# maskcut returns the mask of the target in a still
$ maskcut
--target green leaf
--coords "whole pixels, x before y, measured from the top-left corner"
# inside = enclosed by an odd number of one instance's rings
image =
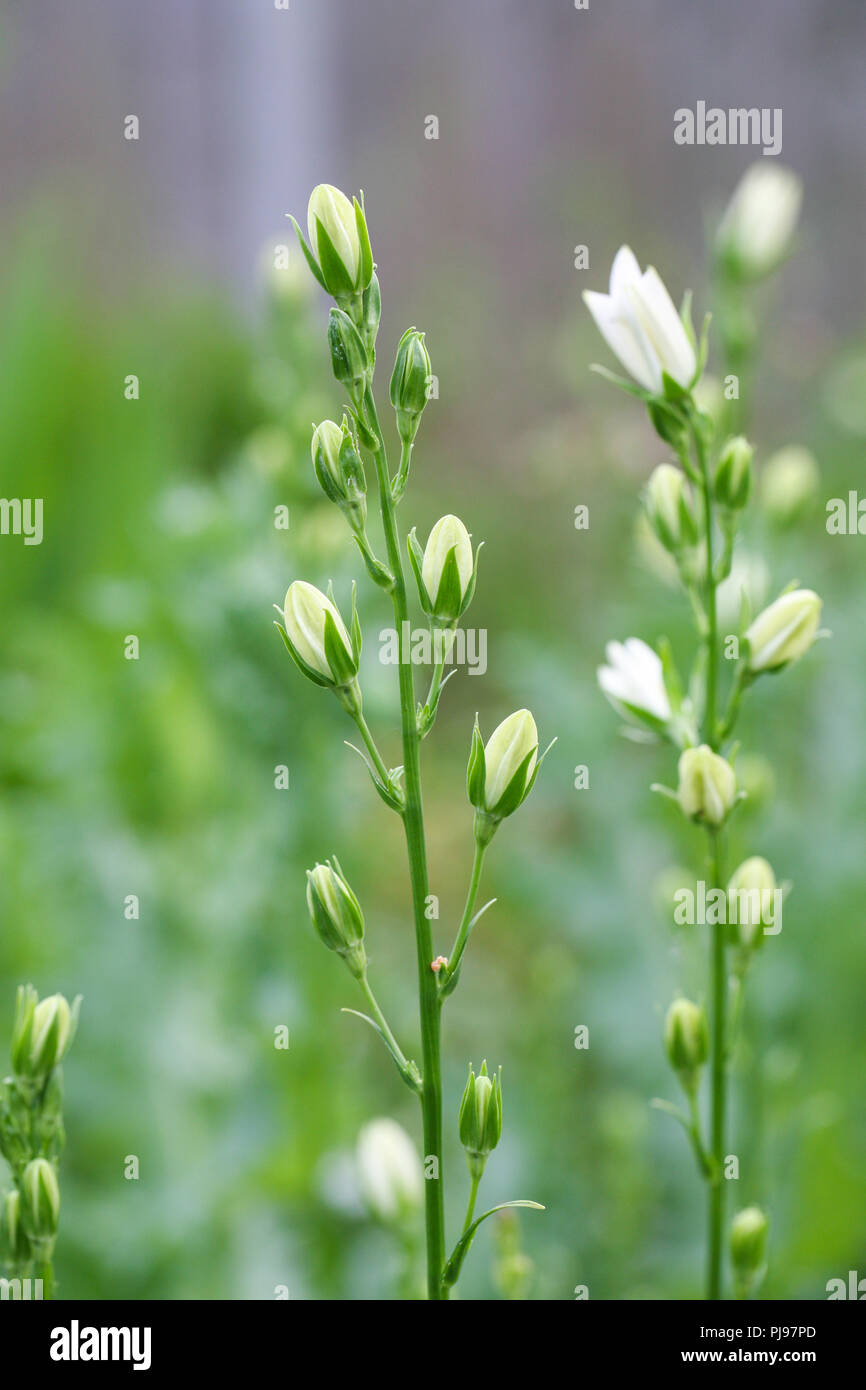
[[[356,1016],[369,1024],[380,1037],[396,1064],[401,1076],[409,1088],[418,1093],[422,1090],[422,1080],[416,1064],[410,1061],[404,1065],[404,1061],[392,1046],[387,1037],[377,1022],[362,1012],[348,1008],[343,1008],[341,1012]]]
[[[454,1249],[443,1271],[442,1282],[445,1287],[451,1287],[457,1282],[463,1263],[477,1231],[481,1224],[489,1217],[502,1210],[513,1208],[525,1208],[537,1210],[546,1210],[543,1205],[527,1199],[519,1199],[499,1204],[480,1215],[461,1237]]]

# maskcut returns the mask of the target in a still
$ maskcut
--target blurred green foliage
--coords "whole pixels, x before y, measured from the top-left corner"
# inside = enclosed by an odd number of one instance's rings
[[[44,498],[43,545],[0,537],[0,906],[0,1037],[8,1036],[17,982],[84,996],[80,1031],[66,1068],[67,1149],[57,1270],[61,1296],[108,1298],[270,1298],[281,1284],[295,1297],[389,1297],[402,1254],[360,1209],[349,1160],[361,1124],[391,1113],[419,1139],[417,1108],[370,1031],[339,1009],[359,1006],[349,977],[315,939],[304,912],[303,869],[336,851],[365,908],[373,985],[408,1053],[417,1052],[412,931],[400,829],[341,740],[352,734],[335,701],[299,678],[273,630],[271,606],[296,576],[334,585],[342,602],[363,568],[340,519],[317,495],[308,454],[310,422],[340,411],[328,373],[322,310],[294,281],[266,293],[252,325],[214,294],[168,291],[143,303],[106,305],[60,281],[37,249],[8,264],[0,295],[0,495]],[[703,943],[669,924],[661,879],[676,864],[700,873],[701,838],[647,788],[674,775],[670,752],[628,745],[594,683],[606,639],[667,634],[682,657],[691,639],[686,605],[648,568],[634,539],[638,488],[663,453],[637,410],[586,374],[600,347],[576,297],[549,349],[532,340],[520,384],[526,420],[481,459],[457,434],[474,401],[472,372],[427,413],[400,524],[425,532],[441,512],[456,510],[485,547],[471,622],[489,631],[487,676],[456,676],[423,754],[433,889],[442,899],[438,943],[446,951],[463,898],[472,842],[463,775],[475,709],[486,732],[514,707],[531,706],[543,740],[560,736],[530,801],[494,841],[482,893],[499,901],[479,926],[444,1026],[446,1105],[454,1120],[468,1061],[503,1067],[505,1128],[484,1184],[484,1198],[535,1197],[549,1211],[520,1216],[520,1243],[535,1265],[528,1296],[566,1300],[583,1283],[594,1298],[694,1297],[703,1240],[702,1192],[681,1132],[647,1102],[675,1093],[659,1041],[663,1013],[675,988],[703,991]],[[866,426],[842,380],[862,380],[863,351],[834,349],[798,400],[799,438],[818,452],[822,495],[794,531],[753,537],[769,559],[772,588],[796,577],[821,591],[832,637],[787,677],[762,682],[748,702],[743,753],[768,759],[776,791],[740,815],[730,859],[761,852],[793,886],[782,935],[769,942],[750,982],[745,1049],[736,1067],[753,1099],[734,1118],[742,1175],[734,1202],[767,1204],[773,1217],[768,1296],[821,1298],[827,1279],[866,1265],[863,949],[866,632],[862,622],[862,541],[825,535],[822,500],[857,486]],[[374,655],[388,600],[361,582],[366,708],[390,761],[397,762],[395,692]],[[786,441],[792,384],[771,368],[762,384],[770,405],[754,429],[759,453]],[[495,1230],[484,1228],[465,1269],[464,1296],[494,1297]],[[452,1232],[465,1202],[465,1164],[451,1123],[446,1184]],[[387,316],[380,341],[380,391],[400,327]],[[481,319],[496,285],[480,285],[474,311]],[[573,507],[589,505],[590,529],[574,530]],[[140,400],[124,399],[127,373],[140,376]],[[577,765],[589,766],[589,790],[573,789]],[[589,1051],[573,1046],[578,1024],[590,1027]],[[273,525],[278,506],[291,508],[288,533]],[[127,635],[139,637],[139,660],[124,659]],[[278,1026],[290,1028],[288,1052],[273,1046]],[[289,791],[274,788],[278,766],[290,768]],[[123,1176],[128,1155],[140,1161],[138,1181]],[[124,916],[129,894],[141,902],[137,920]]]

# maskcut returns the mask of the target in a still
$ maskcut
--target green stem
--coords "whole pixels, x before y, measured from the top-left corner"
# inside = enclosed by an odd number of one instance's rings
[[[707,1295],[709,1301],[722,1298],[722,1251],[724,1216],[724,1180],[727,1063],[726,1032],[728,1000],[725,926],[723,922],[712,925],[710,992],[712,1004],[711,1094],[712,1098],[711,1123],[711,1146],[715,1170],[709,1183],[708,1208]],[[718,831],[710,829],[710,888],[720,888],[722,883],[721,851]]]
[[[402,814],[408,854],[416,941],[423,1079],[421,1095],[425,1173],[425,1210],[428,1299],[441,1300],[448,1296],[441,1283],[445,1257],[442,1156],[442,1092],[440,1042],[441,1017],[436,976],[431,968],[434,956],[431,925],[427,913],[428,881],[421,787],[419,746],[412,667],[401,650],[399,671],[405,798]],[[371,388],[368,384],[363,401],[368,421],[378,441],[374,454],[388,562],[393,578],[392,598],[397,632],[402,633],[408,614],[405,580],[384,442]],[[432,1161],[433,1173],[425,1172]]]
[[[362,711],[358,710],[353,715],[354,720],[372,760],[374,766],[382,782],[387,788],[390,784],[390,775],[379,752],[374,739]]]
[[[401,1065],[404,1072],[409,1073],[409,1063],[398,1044],[375,997],[366,975],[359,977],[359,983],[372,1014],[384,1034],[393,1053]]]
[[[461,1238],[466,1235],[473,1221],[478,1192],[482,1175],[482,1172],[474,1172],[470,1170],[470,1189],[467,1207]]]
[[[462,918],[447,967],[443,974],[442,985],[457,973],[468,939],[480,882],[486,846],[476,841],[471,876]]]
[[[693,425],[692,431],[702,482],[706,559],[705,640],[707,657],[703,730],[704,741],[715,750],[718,746],[716,723],[716,692],[718,645],[716,587],[713,547],[713,507],[712,484],[706,450],[699,427]]]

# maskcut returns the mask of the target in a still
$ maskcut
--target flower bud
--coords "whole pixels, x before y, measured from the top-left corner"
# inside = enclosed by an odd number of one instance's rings
[[[658,538],[668,551],[676,553],[688,546],[693,546],[697,540],[697,526],[695,518],[691,489],[682,471],[672,464],[662,464],[655,468],[648,482],[645,495],[645,502],[648,518]]]
[[[763,942],[765,925],[778,930],[781,924],[776,919],[777,902],[776,898],[777,886],[773,869],[766,859],[756,856],[743,861],[734,872],[728,884],[728,923],[735,941],[746,951],[756,948]]]
[[[737,187],[719,226],[716,243],[718,255],[729,273],[744,279],[756,279],[772,272],[787,253],[799,214],[802,197],[802,182],[793,172],[779,165],[759,160],[748,169]]]
[[[14,1265],[25,1261],[29,1255],[29,1249],[27,1237],[21,1225],[20,1216],[20,1194],[15,1188],[5,1192],[0,1209],[0,1248],[8,1260]]]
[[[327,497],[343,511],[355,531],[363,531],[366,519],[366,481],[362,463],[355,446],[346,417],[341,426],[330,420],[325,420],[315,428],[311,443],[311,453],[317,478]]]
[[[476,1078],[471,1064],[459,1111],[459,1130],[460,1140],[467,1153],[467,1160],[473,1176],[480,1176],[489,1154],[499,1142],[502,1124],[502,1106],[500,1072],[492,1080],[488,1075],[485,1060]]]
[[[330,861],[315,866],[307,875],[306,900],[311,919],[318,935],[325,946],[341,956],[354,976],[361,979],[366,971],[366,956],[363,943],[364,933],[364,918],[358,901],[342,874],[338,863],[335,858],[332,866]]]
[[[403,1128],[389,1117],[371,1121],[362,1128],[357,1147],[357,1166],[361,1190],[370,1208],[381,1220],[392,1222],[404,1219],[423,1204],[424,1180],[421,1164],[414,1144]]]
[[[727,761],[704,744],[698,747],[686,749],[680,756],[678,767],[679,779],[677,798],[684,813],[692,819],[704,821],[717,827],[724,821],[734,804],[736,797],[736,777],[733,769]]]
[[[413,530],[409,538],[409,553],[419,592],[422,609],[440,626],[453,627],[468,605],[474,593],[477,561],[473,560],[473,555],[470,536],[461,520],[452,514],[439,519],[431,531],[423,555]]]
[[[30,1161],[24,1171],[20,1186],[21,1197],[20,1216],[23,1228],[32,1240],[48,1240],[55,1236],[58,1228],[60,1207],[60,1193],[54,1165],[45,1158],[37,1158]]]
[[[427,402],[431,373],[431,365],[423,334],[411,327],[405,331],[399,342],[390,384],[390,400],[395,410],[398,431],[404,444],[410,444],[416,434],[421,414]]]
[[[332,308],[329,315],[328,339],[332,368],[336,380],[343,385],[354,402],[358,402],[365,389],[369,367],[369,358],[360,334],[346,312],[338,308]]]
[[[501,820],[515,811],[531,790],[537,771],[538,734],[535,722],[530,712],[524,709],[511,714],[495,729],[485,748],[476,719],[467,775],[467,784],[470,803],[476,808],[475,831],[479,843],[487,843]]]
[[[764,1263],[769,1225],[767,1215],[755,1206],[751,1206],[740,1211],[733,1219],[730,1235],[730,1249],[732,1262],[738,1274],[747,1280],[758,1272]]]
[[[765,462],[760,475],[760,502],[771,521],[780,527],[791,526],[805,513],[815,498],[820,480],[819,468],[814,455],[805,447],[790,445],[779,450]]]
[[[752,462],[754,451],[750,443],[742,436],[735,436],[728,439],[722,450],[715,475],[714,484],[715,496],[720,505],[731,510],[741,510],[746,504],[750,494],[752,482]]]
[[[311,250],[307,246],[295,222],[299,240],[309,265],[322,287],[339,301],[349,299],[367,288],[373,273],[373,263],[363,206],[355,198],[351,203],[341,191],[332,185],[320,184],[313,189],[308,206],[307,224]]]
[[[665,1047],[670,1064],[679,1073],[684,1085],[692,1085],[696,1080],[698,1071],[705,1063],[709,1054],[709,1033],[706,1014],[703,1008],[682,997],[674,1000],[666,1016],[664,1034]]]
[[[59,1065],[72,1043],[77,1026],[80,998],[71,1006],[63,995],[57,994],[48,997],[40,1002],[33,986],[19,987],[12,1045],[13,1069],[20,1075],[30,1077],[45,1077]]]
[[[746,637],[749,644],[749,669],[755,673],[778,670],[801,657],[813,645],[820,620],[822,601],[815,592],[804,588],[783,594],[758,615],[747,630]]]
[[[607,664],[598,668],[597,675],[599,686],[611,704],[624,718],[635,724],[646,724],[655,729],[668,724],[672,716],[671,706],[665,683],[662,661],[656,652],[639,638],[629,638],[623,643],[611,642],[606,645]]]
[[[360,635],[353,603],[353,633],[351,637],[334,603],[313,585],[305,581],[295,580],[288,589],[283,610],[284,628],[280,628],[287,648],[301,671],[317,684],[348,693],[346,698],[360,699],[356,678],[360,655]]]

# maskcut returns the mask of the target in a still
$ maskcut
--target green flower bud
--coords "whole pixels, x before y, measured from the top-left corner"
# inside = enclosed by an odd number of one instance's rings
[[[488,1075],[485,1060],[476,1078],[471,1064],[459,1111],[459,1129],[460,1141],[467,1153],[467,1160],[473,1176],[480,1176],[489,1154],[499,1142],[502,1125],[501,1072],[491,1079]]]
[[[284,627],[280,629],[289,652],[303,673],[314,682],[343,694],[345,700],[361,702],[356,678],[360,656],[360,634],[353,602],[352,637],[348,631],[333,601],[309,582],[298,580],[292,583],[287,592],[283,609]]]
[[[769,1228],[769,1221],[765,1213],[755,1206],[751,1206],[740,1211],[733,1219],[730,1235],[730,1248],[732,1263],[739,1276],[747,1282],[760,1270],[764,1262]]]
[[[725,759],[712,751],[708,745],[687,749],[681,754],[678,765],[679,783],[677,798],[683,811],[688,817],[718,826],[723,822],[732,808],[736,798],[736,777],[733,769]]]
[[[33,1240],[49,1240],[55,1236],[58,1228],[60,1207],[60,1195],[56,1172],[52,1163],[43,1158],[35,1158],[26,1166],[21,1181],[20,1219],[26,1234]]]
[[[422,607],[435,623],[444,627],[453,627],[468,605],[474,593],[477,561],[473,556],[470,536],[461,520],[452,514],[439,519],[431,530],[426,547],[422,554],[413,529],[409,539],[409,553]]]
[[[363,531],[366,519],[366,481],[362,462],[357,452],[347,420],[345,416],[341,427],[331,420],[325,420],[315,428],[311,443],[311,453],[317,478],[326,496],[342,510],[354,530],[359,532]]]
[[[740,510],[746,505],[751,491],[753,447],[743,436],[734,436],[727,441],[721,452],[715,475],[714,486],[715,496],[720,505],[731,510]]]
[[[538,767],[538,736],[535,722],[530,712],[524,709],[511,714],[496,728],[485,747],[476,718],[467,774],[467,785],[470,802],[476,809],[475,833],[479,843],[487,844],[501,820],[514,812],[527,796],[534,783]]]
[[[790,526],[800,519],[814,501],[820,482],[820,472],[814,456],[807,448],[791,445],[778,450],[763,466],[760,476],[760,502],[772,522],[781,527]]]
[[[29,1258],[29,1242],[20,1222],[20,1194],[15,1188],[5,1193],[0,1206],[0,1247],[11,1264],[19,1264]]]
[[[12,1056],[13,1068],[17,1074],[31,1078],[45,1077],[61,1063],[75,1036],[80,1005],[80,996],[71,1007],[63,995],[55,994],[39,1002],[36,992],[30,985],[19,988],[12,1044]]]
[[[427,402],[431,373],[431,365],[423,334],[411,327],[405,331],[399,342],[393,371],[390,383],[390,399],[396,413],[398,431],[404,443],[411,443],[417,431],[420,416]]]
[[[709,1032],[706,1014],[703,1008],[684,998],[677,998],[671,1005],[666,1016],[664,1034],[665,1049],[671,1065],[687,1087],[694,1085],[700,1068],[706,1063],[709,1052]]]
[[[744,950],[749,951],[760,946],[764,938],[764,926],[777,927],[781,924],[776,922],[776,898],[777,885],[773,869],[766,859],[756,856],[743,861],[734,872],[728,884],[728,924],[734,939]]]
[[[341,191],[332,185],[320,184],[312,192],[308,206],[307,225],[311,250],[307,247],[299,228],[295,225],[301,246],[310,267],[322,287],[339,301],[347,301],[364,290],[370,283],[373,272],[372,255],[363,207],[356,198],[351,202]]]
[[[815,592],[805,589],[798,589],[782,595],[759,614],[748,628],[746,635],[749,645],[749,668],[754,673],[778,670],[798,659],[811,647],[815,639],[821,614],[822,602]]]
[[[328,340],[333,372],[336,380],[343,385],[354,402],[359,402],[365,388],[370,364],[367,351],[358,330],[346,312],[338,308],[332,308],[329,315]]]
[[[668,551],[675,553],[696,543],[698,534],[691,489],[685,476],[680,469],[670,464],[661,464],[653,471],[648,482],[645,495],[645,502],[648,518],[658,538]]]
[[[374,270],[369,284],[364,293],[362,302],[361,323],[362,335],[372,363],[375,355],[375,343],[378,331],[381,314],[381,294],[379,280]]]
[[[332,867],[331,861],[316,865],[313,870],[307,872],[306,898],[311,919],[319,937],[327,948],[336,952],[343,958],[353,975],[360,978],[365,974],[367,961],[363,944],[364,932],[364,918],[358,901],[342,874],[338,861],[334,858]]]

